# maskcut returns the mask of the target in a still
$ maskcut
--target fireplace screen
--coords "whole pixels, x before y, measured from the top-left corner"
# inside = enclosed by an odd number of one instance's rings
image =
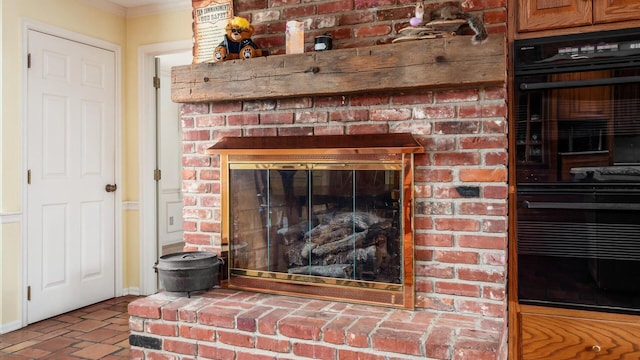
[[[268,138],[236,138],[234,148],[214,153],[222,153],[224,214],[223,237],[229,247],[229,277],[228,286],[261,291],[303,294],[318,297],[405,307],[413,307],[413,245],[409,204],[412,196],[412,154],[417,146],[411,135],[401,134],[391,138],[413,141],[413,147],[399,149],[386,139],[387,146],[375,150],[362,144],[356,148],[344,148],[345,140],[349,143],[366,138],[353,136],[288,138],[289,145],[273,144],[274,148],[254,148]],[[320,148],[308,148],[309,139],[325,140]],[[266,140],[280,143],[283,137]],[[255,150],[252,154],[247,144]],[[297,138],[301,142],[294,147]],[[238,141],[244,144],[240,150]],[[224,139],[219,146],[225,146]]]

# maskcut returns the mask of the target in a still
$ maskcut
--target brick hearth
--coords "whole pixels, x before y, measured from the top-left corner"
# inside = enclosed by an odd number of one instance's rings
[[[353,359],[383,360],[400,359],[467,359],[480,360],[499,359],[505,328],[504,320],[469,314],[428,311],[411,311],[293,297],[220,289],[214,289],[190,298],[170,293],[161,293],[132,302],[129,306],[131,337],[131,359],[188,359],[192,358],[252,360],[309,358],[346,360]]]

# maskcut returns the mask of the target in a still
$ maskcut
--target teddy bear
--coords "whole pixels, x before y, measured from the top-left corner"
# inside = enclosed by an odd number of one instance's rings
[[[262,52],[255,43],[250,39],[254,33],[254,29],[247,19],[239,17],[235,17],[228,22],[225,28],[226,33],[222,42],[214,49],[213,56],[214,63],[216,62],[233,59],[247,59],[262,56]]]

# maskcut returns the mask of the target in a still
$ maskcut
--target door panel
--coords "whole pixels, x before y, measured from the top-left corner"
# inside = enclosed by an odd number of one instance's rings
[[[27,162],[31,175],[31,184],[27,186],[27,277],[31,298],[27,305],[27,319],[30,323],[110,298],[115,297],[115,233],[114,194],[105,192],[105,186],[115,182],[115,54],[110,51],[30,30],[28,34],[28,45],[31,61],[27,82],[28,96]]]
[[[66,172],[67,166],[66,162],[67,158],[66,154],[67,130],[66,119],[68,115],[68,103],[66,97],[49,94],[43,94],[42,119],[35,125],[41,128],[43,134],[48,134],[51,136],[42,137],[42,150],[40,155],[43,160],[43,170],[42,177],[49,179],[66,176]]]
[[[636,0],[605,0],[601,1],[594,1],[594,21],[597,23],[603,23],[627,20],[637,20],[640,9],[640,1]]]
[[[573,26],[588,25],[592,23],[592,2],[584,0],[526,0],[518,2],[518,32],[544,30],[558,28],[564,28]]]
[[[55,204],[51,205],[44,205],[42,208],[42,240],[39,247],[42,249],[42,285],[43,289],[49,289],[64,284],[68,281],[68,277],[66,273],[67,266],[65,265],[67,261],[66,252],[67,247],[65,242],[66,236],[65,226],[67,215],[67,206],[62,204]]]

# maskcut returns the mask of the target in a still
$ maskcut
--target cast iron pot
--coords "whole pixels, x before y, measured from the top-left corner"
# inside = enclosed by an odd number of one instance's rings
[[[170,292],[187,292],[188,296],[192,292],[210,289],[215,285],[217,280],[220,266],[223,262],[215,253],[209,252],[198,251],[194,252],[183,252],[168,254],[160,257],[156,269],[158,270],[161,287]]]

